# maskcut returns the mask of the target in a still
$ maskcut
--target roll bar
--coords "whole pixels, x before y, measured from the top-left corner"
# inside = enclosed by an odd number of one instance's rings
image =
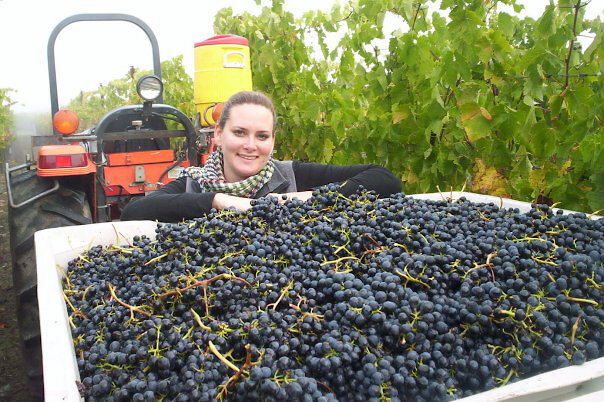
[[[154,74],[161,79],[161,68],[158,43],[154,34],[147,24],[139,18],[126,14],[96,14],[78,14],[67,18],[60,22],[53,30],[48,41],[47,50],[49,79],[51,107],[51,118],[59,109],[57,89],[55,58],[54,49],[57,36],[65,27],[73,23],[83,21],[123,21],[133,23],[143,30],[151,42]],[[163,98],[161,97],[156,101],[163,104]]]

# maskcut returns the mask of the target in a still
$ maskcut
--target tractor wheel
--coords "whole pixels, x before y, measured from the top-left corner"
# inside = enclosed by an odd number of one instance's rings
[[[17,313],[21,335],[23,356],[32,395],[36,399],[43,399],[43,384],[42,361],[37,292],[37,278],[34,239],[34,233],[39,230],[50,228],[92,223],[90,208],[85,192],[79,190],[62,183],[57,191],[18,208],[9,207],[8,215],[11,244],[11,254],[13,265],[13,279],[17,302]],[[52,187],[53,181],[38,177],[34,171],[27,171],[11,178],[11,188],[15,205]]]

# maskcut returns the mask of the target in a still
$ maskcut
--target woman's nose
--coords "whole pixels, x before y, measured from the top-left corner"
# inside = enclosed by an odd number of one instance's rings
[[[254,136],[253,135],[249,135],[251,136],[248,136],[246,141],[244,145],[246,148],[251,149],[256,147],[255,140]]]

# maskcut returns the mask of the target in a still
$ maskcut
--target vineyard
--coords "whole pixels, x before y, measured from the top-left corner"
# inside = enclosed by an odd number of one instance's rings
[[[276,0],[255,14],[234,15],[230,8],[223,9],[215,16],[215,34],[237,34],[250,39],[253,86],[273,97],[279,117],[277,156],[283,159],[296,159],[335,163],[381,163],[402,177],[406,193],[422,193],[451,188],[553,204],[569,209],[591,212],[604,208],[604,126],[603,78],[604,52],[602,42],[604,31],[601,20],[584,20],[585,0],[561,0],[547,7],[539,19],[516,17],[522,7],[513,1],[441,1],[439,12],[427,13],[432,1],[400,0],[379,1],[357,0],[334,6],[331,12],[310,11],[298,19],[285,9],[282,0]],[[68,104],[89,127],[113,107],[136,102],[135,81],[146,72],[132,69],[126,75],[90,92],[83,92]],[[193,116],[192,80],[182,66],[182,56],[162,62],[167,102]],[[383,37],[385,15],[396,16],[402,25],[390,35],[387,48],[376,45]],[[585,50],[577,40],[579,34],[595,38]],[[337,45],[330,49],[328,38],[339,37]],[[504,6],[513,7],[514,12],[499,11]]]
[[[523,19],[498,10],[505,3],[519,10],[514,1],[442,1],[440,7],[449,17],[426,13],[427,1],[391,1],[357,1],[334,7],[331,13],[309,12],[299,21],[284,9],[282,1],[275,1],[258,15],[234,15],[230,9],[224,9],[215,19],[215,33],[233,33],[249,38],[252,51],[252,71],[255,86],[273,96],[281,117],[278,144],[281,156],[336,163],[373,162],[382,163],[402,176],[406,193],[436,192],[437,187],[461,189],[465,185],[473,191],[529,201],[558,202],[569,209],[593,211],[604,207],[603,103],[602,98],[604,51],[601,45],[603,30],[601,21],[584,21],[584,0],[563,0],[548,6],[539,20]],[[383,36],[383,21],[387,13],[395,13],[410,29],[394,32],[385,51],[372,44]],[[585,31],[596,37],[588,49],[581,49],[576,40],[578,34]],[[326,37],[336,31],[343,34],[334,50],[327,48]],[[321,52],[316,58],[306,39],[317,37]]]

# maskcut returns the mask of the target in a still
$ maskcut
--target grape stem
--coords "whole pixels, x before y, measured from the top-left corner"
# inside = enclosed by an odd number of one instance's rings
[[[200,317],[196,311],[195,313],[195,310],[191,308],[191,311],[196,321],[201,328],[209,332],[211,332],[211,328],[203,324]]]
[[[395,273],[407,280],[407,282],[405,285],[405,287],[409,281],[413,282],[418,283],[424,286],[430,290],[430,286],[424,282],[419,279],[412,277],[409,273],[406,266],[405,266],[404,273],[399,271],[400,270],[395,270]]]
[[[272,306],[272,310],[274,311],[287,292],[293,288],[293,283],[291,280],[286,287],[282,290],[280,295],[276,302],[272,303],[267,305],[267,307]]]
[[[484,264],[476,265],[472,268],[467,271],[466,272],[463,278],[465,279],[470,272],[477,269],[485,267],[489,268],[492,278],[493,282],[495,282],[495,277],[494,272],[492,268],[493,265],[490,260],[498,254],[494,252],[487,255],[487,259],[485,263]]]
[[[576,333],[577,332],[582,314],[579,314],[572,327],[571,336],[571,344],[573,344],[574,346]]]
[[[215,354],[217,358],[230,368],[235,371],[239,371],[239,368],[231,362],[218,351],[216,347],[211,340],[210,342],[209,340],[209,347],[211,351]]]
[[[163,299],[164,298],[175,295],[180,295],[184,292],[190,289],[202,286],[203,290],[204,299],[206,314],[206,316],[209,316],[209,306],[207,298],[207,287],[210,283],[220,279],[232,280],[236,280],[241,282],[246,285],[251,287],[250,283],[244,279],[230,274],[224,273],[208,279],[200,281],[196,281],[190,285],[183,288],[177,288],[159,295],[159,298]]]
[[[228,389],[232,387],[239,379],[242,375],[244,371],[248,369],[252,365],[251,358],[251,348],[250,344],[246,344],[245,348],[246,352],[246,360],[239,370],[232,376],[229,379],[226,383],[222,388],[220,392],[223,396],[218,398],[220,399],[227,395]]]
[[[114,287],[109,283],[108,282],[109,291],[110,289],[111,298],[123,306],[129,309],[131,315],[131,319],[134,319],[134,312],[137,312],[148,317],[152,315],[151,314],[144,311],[139,308],[139,306],[132,306],[124,302],[117,297],[115,291]]]
[[[84,319],[87,319],[87,316],[78,309],[74,307],[69,298],[64,294],[64,298],[72,310],[73,311],[73,315],[78,315]]]

